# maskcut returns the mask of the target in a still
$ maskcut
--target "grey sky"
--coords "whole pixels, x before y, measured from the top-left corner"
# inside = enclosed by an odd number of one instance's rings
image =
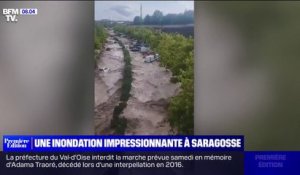
[[[118,20],[133,20],[134,16],[139,16],[140,12],[140,6],[142,3],[143,9],[143,16],[144,18],[147,14],[152,15],[155,10],[159,10],[163,12],[164,14],[173,13],[181,13],[185,11],[186,10],[194,10],[194,2],[192,1],[95,1],[95,20],[107,19]]]

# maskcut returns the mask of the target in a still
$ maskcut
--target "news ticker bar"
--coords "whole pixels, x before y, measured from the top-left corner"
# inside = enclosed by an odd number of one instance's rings
[[[104,151],[108,152],[113,151],[244,151],[244,136],[155,136],[157,135],[149,136],[118,136],[114,135],[108,136],[82,135],[80,136],[38,135],[3,135],[3,151],[6,152],[83,152]]]

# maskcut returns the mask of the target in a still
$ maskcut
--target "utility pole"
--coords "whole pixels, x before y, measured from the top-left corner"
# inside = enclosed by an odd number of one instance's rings
[[[142,10],[142,4],[140,4],[140,21],[141,25],[143,21]]]

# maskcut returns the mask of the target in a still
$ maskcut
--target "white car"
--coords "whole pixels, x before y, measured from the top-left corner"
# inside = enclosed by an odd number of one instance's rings
[[[155,61],[159,60],[159,54],[154,54],[156,55],[150,55],[146,56],[144,62],[147,63],[151,63]]]
[[[102,67],[104,68],[100,68],[99,70],[104,72],[108,72],[110,69],[106,67]]]
[[[140,50],[143,54],[143,52],[148,52],[150,50],[149,47],[141,46]]]

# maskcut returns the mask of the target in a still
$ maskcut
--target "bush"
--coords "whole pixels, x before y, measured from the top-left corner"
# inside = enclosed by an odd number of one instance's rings
[[[122,48],[123,51],[125,64],[123,74],[123,81],[121,89],[120,103],[114,109],[113,113],[113,117],[111,121],[111,128],[115,129],[115,134],[124,134],[127,126],[127,120],[123,115],[122,117],[120,116],[127,105],[127,102],[130,96],[130,93],[132,85],[131,84],[133,79],[132,78],[132,74],[131,59],[130,55],[128,51],[124,46],[123,43],[115,38],[118,42]]]
[[[125,47],[121,41],[118,41],[122,48],[123,49],[124,57],[125,64],[123,74],[123,83],[121,89],[121,95],[120,100],[123,101],[127,101],[129,99],[130,95],[131,88],[132,86],[131,84],[133,80],[132,77],[132,72],[131,59],[130,55],[128,51]]]
[[[104,27],[105,26],[99,25],[98,24],[95,28],[94,39],[94,45],[95,49],[99,49],[101,50],[104,45],[105,42],[107,37],[107,32]]]
[[[174,76],[170,78],[170,82],[173,83],[175,83],[179,82],[178,78],[175,76]]]

